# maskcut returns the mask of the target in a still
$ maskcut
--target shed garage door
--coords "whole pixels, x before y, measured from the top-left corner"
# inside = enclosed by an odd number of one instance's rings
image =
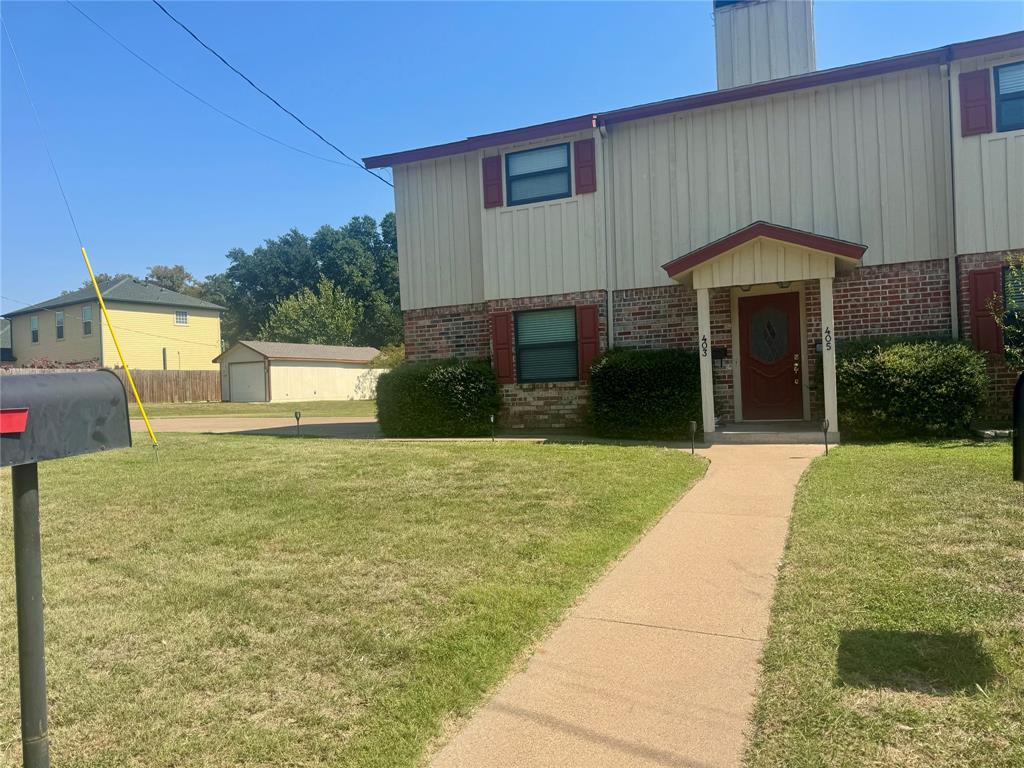
[[[229,365],[230,398],[231,402],[263,402],[267,401],[264,362],[248,362],[246,363],[233,363]]]

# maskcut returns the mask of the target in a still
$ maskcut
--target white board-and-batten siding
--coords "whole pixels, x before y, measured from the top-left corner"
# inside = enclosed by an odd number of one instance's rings
[[[953,206],[948,97],[943,72],[937,65],[780,95],[608,125],[604,137],[599,130],[395,166],[402,309],[468,304],[489,300],[602,289],[631,289],[671,284],[660,265],[759,220],[868,245],[863,264],[872,265],[947,258],[953,255]],[[534,204],[483,209],[481,157],[583,138],[596,137],[598,192]]]
[[[694,289],[739,286],[828,278],[835,277],[835,255],[766,238],[757,238],[695,268],[691,274]]]
[[[938,67],[909,71],[815,89],[614,125],[608,131],[611,244],[616,289],[670,284],[661,264],[759,220],[868,245],[864,265],[944,258],[952,255],[952,204],[950,184],[947,98]]]
[[[994,66],[1024,61],[1024,48],[1004,54],[957,61],[951,67],[953,154],[955,186],[957,253],[975,253],[1024,248],[1024,130],[998,132],[996,121],[993,115],[993,132],[965,137],[961,136],[959,74],[983,68],[990,69],[990,88],[995,88]]]
[[[729,88],[813,71],[815,67],[813,12],[812,3],[801,0],[790,2],[763,2],[720,8],[714,12],[716,43],[717,84],[720,89]]]

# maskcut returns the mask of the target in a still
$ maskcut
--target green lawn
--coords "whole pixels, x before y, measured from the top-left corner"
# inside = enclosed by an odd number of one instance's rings
[[[51,744],[54,765],[102,767],[271,766],[413,766],[444,724],[469,711],[600,573],[703,473],[704,461],[678,451],[653,448],[512,443],[401,443],[288,438],[165,434],[157,463],[144,440],[131,450],[47,463],[40,466]],[[20,765],[9,472],[0,476],[0,545],[6,573],[0,584],[0,765]]]
[[[789,541],[774,605],[747,763],[751,768],[819,766],[1024,766],[1024,486],[1009,481],[1010,446],[951,443],[930,445],[844,446],[814,463],[798,489]]]
[[[233,403],[229,402],[197,403],[145,404],[147,415],[153,418],[200,416],[226,416],[281,417],[294,418],[294,411],[301,411],[304,417],[355,416],[375,416],[375,400],[351,400],[349,401],[313,401],[286,403]],[[135,418],[140,418],[138,406],[131,402],[130,407],[130,415]]]

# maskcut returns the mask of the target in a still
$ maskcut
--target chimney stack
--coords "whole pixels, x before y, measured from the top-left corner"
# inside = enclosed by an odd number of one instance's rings
[[[812,0],[714,0],[714,20],[716,39],[717,81],[719,90],[806,73],[816,69]]]

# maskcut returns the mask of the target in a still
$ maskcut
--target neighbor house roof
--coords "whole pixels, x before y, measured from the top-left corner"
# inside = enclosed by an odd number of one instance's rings
[[[804,74],[630,107],[472,137],[460,141],[363,158],[367,168],[386,167],[469,152],[479,149],[498,146],[579,131],[598,126],[706,107],[881,75],[919,67],[943,64],[959,59],[1001,52],[1024,47],[1024,30],[1003,35],[962,42],[924,51],[812,72]]]
[[[172,291],[152,283],[128,277],[100,283],[100,290],[106,303],[129,303],[150,304],[186,308],[204,309],[223,311],[224,307],[197,298]],[[42,310],[49,310],[95,300],[95,290],[90,286],[30,306],[5,313],[7,317],[22,315]]]
[[[321,362],[368,363],[380,354],[380,349],[372,347],[341,346],[255,341],[239,341],[235,344],[244,346],[271,360],[296,360]],[[227,352],[212,360],[217,363]]]

